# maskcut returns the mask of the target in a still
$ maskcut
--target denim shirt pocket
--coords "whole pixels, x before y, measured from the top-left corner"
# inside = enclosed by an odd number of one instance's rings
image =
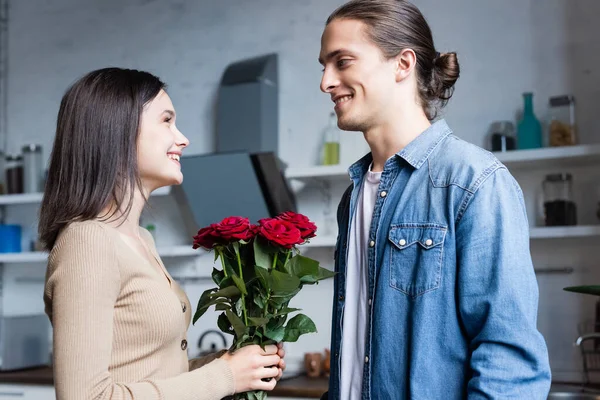
[[[438,288],[441,284],[442,268],[443,246],[447,228],[439,224],[419,223],[404,223],[392,225],[389,232],[390,250],[390,286],[411,297],[415,298]]]

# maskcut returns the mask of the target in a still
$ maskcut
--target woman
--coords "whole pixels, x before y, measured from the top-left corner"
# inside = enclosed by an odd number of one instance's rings
[[[50,253],[44,296],[46,311],[53,325],[53,361],[56,392],[58,400],[83,399],[168,399],[185,400],[214,399],[249,390],[272,390],[284,367],[283,350],[273,346],[249,346],[234,352],[199,360],[188,360],[186,334],[191,315],[191,307],[187,297],[162,264],[150,234],[139,226],[140,215],[150,193],[157,188],[181,183],[183,179],[178,160],[189,141],[177,128],[175,110],[162,82],[147,72],[110,68],[91,72],[74,84],[63,97],[58,116],[56,135],[40,217],[39,232],[45,247]]]

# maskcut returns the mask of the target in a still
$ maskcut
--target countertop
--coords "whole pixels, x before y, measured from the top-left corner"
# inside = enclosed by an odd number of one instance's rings
[[[290,377],[285,377],[277,384],[276,389],[269,393],[271,396],[285,397],[294,397],[319,398],[328,388],[328,378],[309,378],[304,375]],[[53,376],[51,367],[38,367],[14,371],[0,371],[0,383],[11,384],[53,385]]]

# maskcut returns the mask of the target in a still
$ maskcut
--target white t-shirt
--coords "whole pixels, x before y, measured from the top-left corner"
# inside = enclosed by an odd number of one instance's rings
[[[345,304],[342,316],[343,324],[341,351],[340,390],[340,398],[346,400],[359,400],[361,396],[365,349],[365,336],[368,307],[368,263],[369,233],[378,189],[381,177],[381,172],[373,172],[369,170],[363,180],[349,234],[346,273],[346,285]]]

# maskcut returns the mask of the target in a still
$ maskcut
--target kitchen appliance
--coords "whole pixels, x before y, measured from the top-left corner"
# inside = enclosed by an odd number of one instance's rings
[[[180,158],[181,168],[185,179],[181,185],[173,187],[173,193],[185,222],[188,233],[192,236],[201,228],[217,222],[228,216],[241,216],[249,218],[252,223],[256,223],[259,219],[275,216],[283,211],[296,211],[296,202],[282,171],[282,164],[272,152],[252,154],[244,152],[234,152],[189,156]]]
[[[250,153],[271,152],[278,153],[278,61],[276,53],[238,61],[229,65],[223,74],[218,91],[217,103],[216,138],[216,153],[246,151]]]
[[[50,363],[50,343],[49,339],[50,325],[48,317],[44,314],[33,315],[5,316],[0,317],[0,370],[13,370],[31,367],[49,365]]]

